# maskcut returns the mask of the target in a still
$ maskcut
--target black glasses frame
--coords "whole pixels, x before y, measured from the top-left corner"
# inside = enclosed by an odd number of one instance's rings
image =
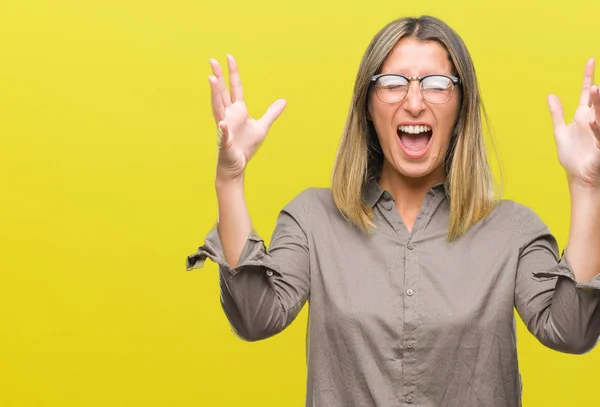
[[[408,81],[409,83],[413,81],[418,81],[421,95],[424,99],[422,92],[422,81],[429,77],[438,76],[445,77],[451,80],[453,85],[452,94],[453,93],[455,85],[461,85],[462,83],[461,79],[457,77],[449,75],[441,74],[430,74],[421,76],[417,76],[413,77],[402,74],[397,74],[388,73],[384,74],[380,74],[372,76],[370,82],[371,86],[375,84],[379,78],[387,76],[396,77],[401,77]],[[397,103],[401,101],[405,98],[408,93],[402,98],[398,101],[392,103]],[[450,97],[446,103],[451,99],[452,95]],[[383,103],[389,103],[388,101]]]

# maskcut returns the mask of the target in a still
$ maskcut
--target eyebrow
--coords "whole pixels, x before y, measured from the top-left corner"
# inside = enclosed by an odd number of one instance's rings
[[[439,71],[435,72],[431,72],[427,71],[429,73],[425,73],[421,75],[414,75],[417,76],[438,75],[444,75],[455,76],[455,74],[453,73],[447,73]],[[403,75],[409,77],[413,76],[408,74],[407,73],[395,71],[391,72],[383,72],[383,71],[379,74],[394,74]]]

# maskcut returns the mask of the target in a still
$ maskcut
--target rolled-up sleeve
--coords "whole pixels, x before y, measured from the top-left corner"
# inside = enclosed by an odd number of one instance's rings
[[[529,330],[541,343],[550,348],[565,353],[581,354],[590,351],[597,344],[600,333],[600,275],[585,283],[577,282],[568,259],[568,249],[559,256],[557,241],[537,214],[525,206],[516,204],[513,214],[513,224],[517,233],[518,251],[518,263],[515,288],[515,304],[517,311]]]
[[[195,254],[187,256],[186,267],[188,271],[202,267],[207,258],[218,264],[220,278],[221,304],[234,332],[241,338],[248,341],[255,341],[268,338],[280,332],[292,323],[308,299],[310,284],[310,261],[308,233],[309,215],[309,189],[297,196],[280,211],[268,250],[262,238],[253,230],[247,240],[236,267],[232,268],[226,263],[216,224],[206,236],[204,243]]]

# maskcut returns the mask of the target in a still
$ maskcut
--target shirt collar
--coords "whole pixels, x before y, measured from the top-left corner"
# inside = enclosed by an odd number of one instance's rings
[[[365,193],[365,201],[371,208],[375,206],[382,196],[387,191],[382,188],[379,184],[377,179],[374,178],[367,182]],[[445,182],[441,182],[432,186],[428,192],[429,193],[434,195],[443,194],[445,195],[447,191],[447,186]]]

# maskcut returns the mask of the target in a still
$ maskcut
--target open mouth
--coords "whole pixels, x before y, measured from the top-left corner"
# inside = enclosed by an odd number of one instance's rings
[[[397,128],[397,133],[403,148],[409,155],[423,155],[429,144],[433,133],[431,128],[427,126],[401,126]]]

